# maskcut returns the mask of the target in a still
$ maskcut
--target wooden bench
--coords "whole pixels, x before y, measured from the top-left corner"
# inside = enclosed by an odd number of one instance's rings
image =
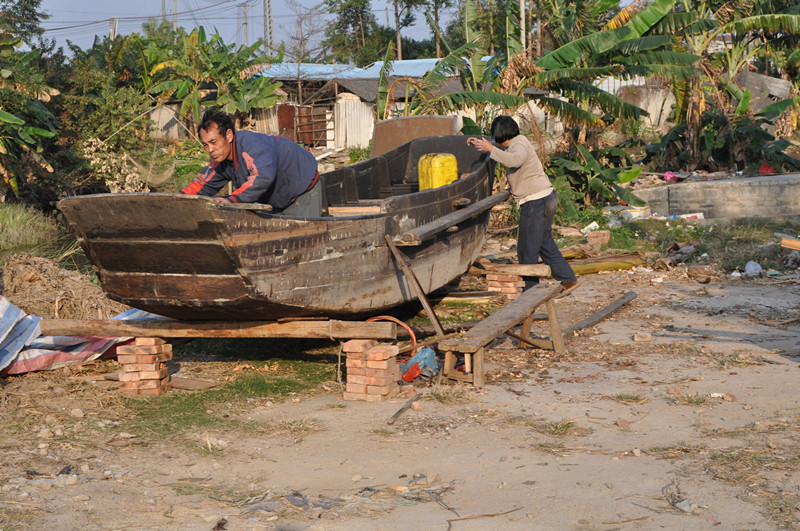
[[[443,378],[474,383],[475,387],[483,387],[484,383],[483,365],[484,347],[502,334],[507,334],[538,348],[551,349],[559,353],[564,352],[564,343],[553,299],[561,292],[560,284],[538,285],[527,290],[519,297],[468,331],[462,337],[440,341],[438,350],[446,352],[442,374]],[[551,336],[549,340],[531,337],[530,332],[536,308],[544,303],[546,306]],[[457,354],[463,354],[466,368],[463,373],[455,370]],[[514,327],[522,323],[522,331],[519,335],[509,331]]]

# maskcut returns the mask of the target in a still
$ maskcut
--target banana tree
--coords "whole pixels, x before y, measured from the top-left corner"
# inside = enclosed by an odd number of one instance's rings
[[[256,54],[263,44],[259,41],[250,46],[236,49],[234,45],[226,45],[217,32],[208,40],[204,30],[201,26],[182,38],[180,57],[161,62],[152,68],[150,75],[160,75],[164,80],[154,85],[149,91],[153,94],[160,94],[161,98],[174,97],[183,101],[179,113],[199,122],[203,106],[220,106],[228,113],[247,114],[251,109],[269,107],[277,101],[275,90],[279,85],[257,75],[260,64],[282,61],[282,57],[275,58]],[[203,101],[203,95],[216,93],[216,98]]]
[[[677,45],[702,58],[694,75],[673,85],[677,103],[673,120],[679,124],[685,123],[685,128],[682,159],[680,163],[681,169],[692,170],[707,165],[707,133],[703,133],[707,121],[713,113],[707,114],[713,109],[732,116],[737,105],[741,102],[743,91],[736,85],[735,77],[756,56],[764,53],[774,42],[800,38],[800,15],[778,13],[774,14],[751,14],[758,9],[758,3],[742,0],[732,0],[717,8],[710,2],[702,1],[682,0],[683,12],[672,14],[656,31],[672,36]]]
[[[52,167],[41,155],[43,150],[42,139],[55,137],[56,121],[52,113],[45,107],[40,99],[47,99],[53,91],[42,82],[41,74],[31,65],[41,54],[41,50],[22,52],[15,50],[22,46],[22,40],[18,38],[0,39],[0,188],[3,194],[10,189],[15,195],[20,196],[19,177],[30,168],[30,162],[52,173]]]

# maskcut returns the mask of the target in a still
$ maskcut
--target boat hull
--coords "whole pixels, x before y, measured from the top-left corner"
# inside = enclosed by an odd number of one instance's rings
[[[112,299],[143,310],[182,320],[271,320],[283,318],[319,316],[342,318],[378,313],[415,299],[415,293],[392,256],[384,237],[388,234],[393,238],[454,211],[454,200],[465,198],[474,203],[490,193],[489,166],[468,161],[473,172],[452,184],[432,190],[356,201],[355,205],[366,203],[380,206],[380,212],[357,216],[301,218],[245,210],[216,203],[210,198],[177,194],[100,194],[63,199],[59,205],[95,269],[104,291]],[[425,292],[440,288],[467,270],[484,245],[489,212],[483,212],[417,246],[402,249]],[[453,137],[455,142],[465,142],[464,137]],[[394,186],[410,184],[393,182]]]

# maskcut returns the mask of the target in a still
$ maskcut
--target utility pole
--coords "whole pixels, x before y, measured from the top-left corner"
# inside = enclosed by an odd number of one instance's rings
[[[271,0],[263,0],[264,18],[264,37],[265,51],[271,51],[274,47],[273,18],[272,7]]]
[[[520,0],[520,37],[523,53],[525,53],[527,47],[526,30],[526,18],[525,0]]]
[[[118,19],[118,17],[112,17],[110,20],[110,40],[115,40],[117,31]]]
[[[177,31],[177,0],[174,0],[173,5],[173,31]]]
[[[162,22],[166,22],[166,0],[162,0]]]
[[[244,25],[244,46],[247,47],[248,45],[248,23],[247,10],[248,6],[247,3],[243,3]]]

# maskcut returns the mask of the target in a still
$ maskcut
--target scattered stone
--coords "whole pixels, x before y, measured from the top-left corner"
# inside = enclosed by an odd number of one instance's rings
[[[733,402],[737,401],[737,397],[735,395],[731,394],[724,394],[722,398],[723,398],[724,401]]]
[[[70,416],[77,418],[84,418],[85,414],[83,410],[79,408],[75,408],[70,410]]]
[[[37,435],[39,438],[46,439],[53,439],[54,435],[52,431],[48,428],[44,428],[39,431]]]
[[[48,414],[44,419],[44,423],[47,425],[52,426],[58,424],[58,418],[51,414]]]
[[[86,495],[78,495],[73,498],[73,501],[80,502],[84,502],[89,501],[91,500],[90,496]]]
[[[639,457],[642,455],[642,451],[638,448],[634,448],[632,451],[633,455],[637,457]]]
[[[634,342],[651,342],[652,340],[652,334],[647,332],[638,332],[640,333],[635,333],[633,337]]]

